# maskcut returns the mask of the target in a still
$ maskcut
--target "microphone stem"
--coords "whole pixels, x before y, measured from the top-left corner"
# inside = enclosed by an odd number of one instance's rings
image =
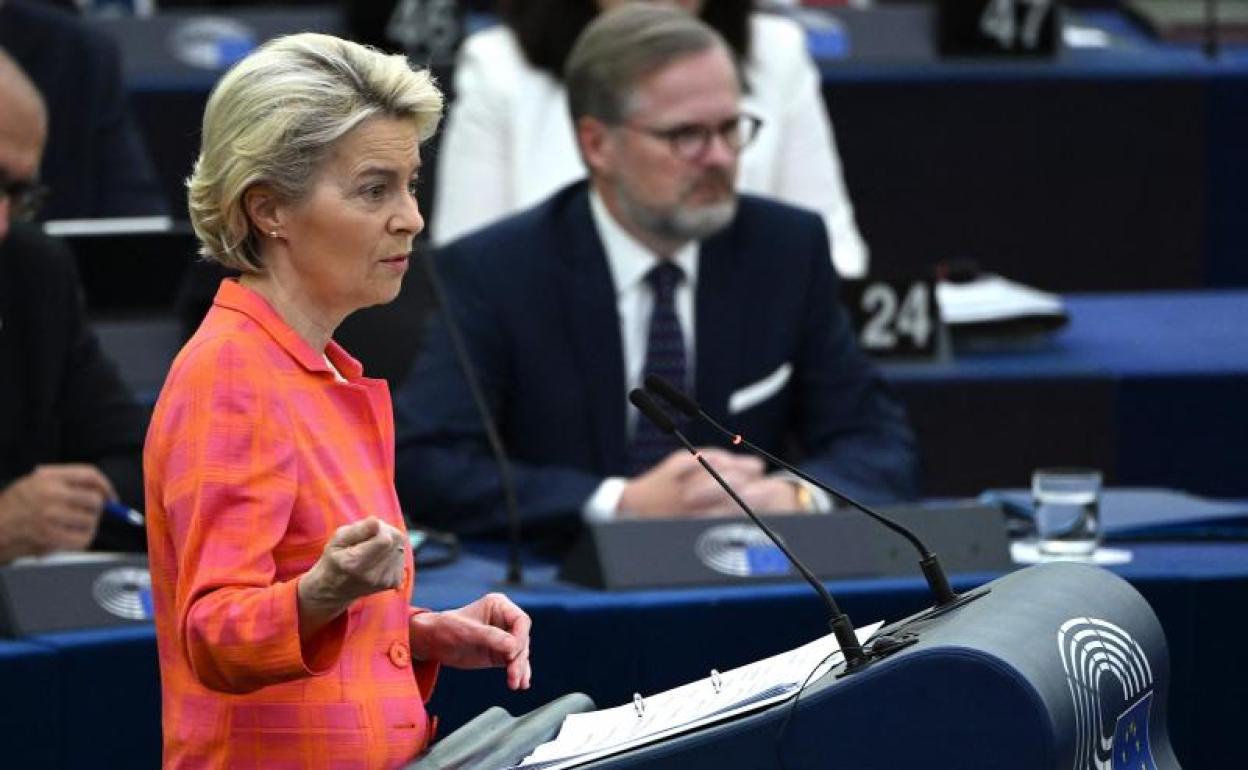
[[[423,264],[436,300],[442,311],[446,329],[475,406],[478,413],[492,453],[496,460],[508,523],[508,557],[506,585],[519,586],[524,584],[520,546],[521,538],[520,521],[510,463],[491,415],[459,328],[455,320],[444,288],[434,262],[434,254],[424,254]]]
[[[1217,0],[1205,0],[1204,8],[1205,12],[1205,52],[1207,57],[1212,60],[1217,58],[1220,48]]]
[[[829,625],[845,657],[847,674],[867,665],[869,660],[856,636],[848,616],[841,611],[835,600],[819,580],[789,549],[782,539],[761,520],[680,431],[672,431],[685,447],[755,524],[781,551],[815,590],[827,607],[830,614]]]
[[[721,425],[704,412],[699,411],[700,415],[719,431],[731,437],[734,444],[738,444],[761,456],[768,461],[795,475],[800,479],[815,486],[831,495],[835,498],[867,515],[908,540],[926,559],[930,554],[920,540],[911,533],[890,520],[876,513],[857,501],[838,491],[829,488],[800,469],[775,456],[754,444],[739,434],[733,432]]]
[[[720,432],[731,437],[733,443],[741,445],[775,465],[782,468],[880,523],[889,529],[907,539],[920,554],[920,567],[938,606],[945,606],[957,600],[959,595],[952,590],[947,577],[937,557],[910,531],[855,500],[815,479],[795,466],[775,456],[736,433],[725,428],[700,408],[697,413]]]

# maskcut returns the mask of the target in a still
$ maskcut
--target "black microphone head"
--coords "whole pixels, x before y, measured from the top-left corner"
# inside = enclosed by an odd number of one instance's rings
[[[685,393],[655,374],[650,374],[645,377],[645,388],[661,397],[671,406],[685,415],[695,418],[699,416],[701,409],[697,402]]]
[[[671,418],[655,403],[645,391],[635,387],[629,394],[628,399],[641,413],[663,433],[672,434],[675,430],[675,425]]]

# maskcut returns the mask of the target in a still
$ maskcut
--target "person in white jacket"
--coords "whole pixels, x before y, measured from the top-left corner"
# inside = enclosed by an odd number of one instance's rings
[[[504,23],[470,35],[461,48],[455,74],[456,99],[450,110],[438,162],[432,237],[438,246],[535,204],[586,173],[577,150],[561,76],[563,62],[577,35],[599,11],[623,0],[513,0],[503,7]],[[816,211],[824,218],[830,237],[832,262],[843,277],[862,277],[868,271],[868,251],[854,221],[831,126],[822,99],[819,74],[806,48],[803,30],[787,18],[753,11],[751,0],[679,0],[675,3],[699,14],[728,40],[741,65],[747,89],[742,108],[764,121],[757,139],[741,159],[737,188]]]

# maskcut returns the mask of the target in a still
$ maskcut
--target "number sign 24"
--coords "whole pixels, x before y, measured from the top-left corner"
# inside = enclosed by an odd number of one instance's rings
[[[937,357],[939,351],[940,319],[931,282],[924,280],[896,280],[870,279],[863,281],[846,281],[843,285],[842,297],[862,348],[872,357],[917,359]]]

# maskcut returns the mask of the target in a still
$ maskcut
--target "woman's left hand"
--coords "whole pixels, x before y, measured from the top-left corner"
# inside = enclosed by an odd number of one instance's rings
[[[417,659],[436,661],[455,668],[471,669],[493,667],[506,667],[507,685],[513,690],[528,689],[530,685],[529,636],[532,621],[528,615],[503,594],[491,593],[462,608],[441,612],[425,612],[412,616],[410,623],[410,641],[413,654]]]

